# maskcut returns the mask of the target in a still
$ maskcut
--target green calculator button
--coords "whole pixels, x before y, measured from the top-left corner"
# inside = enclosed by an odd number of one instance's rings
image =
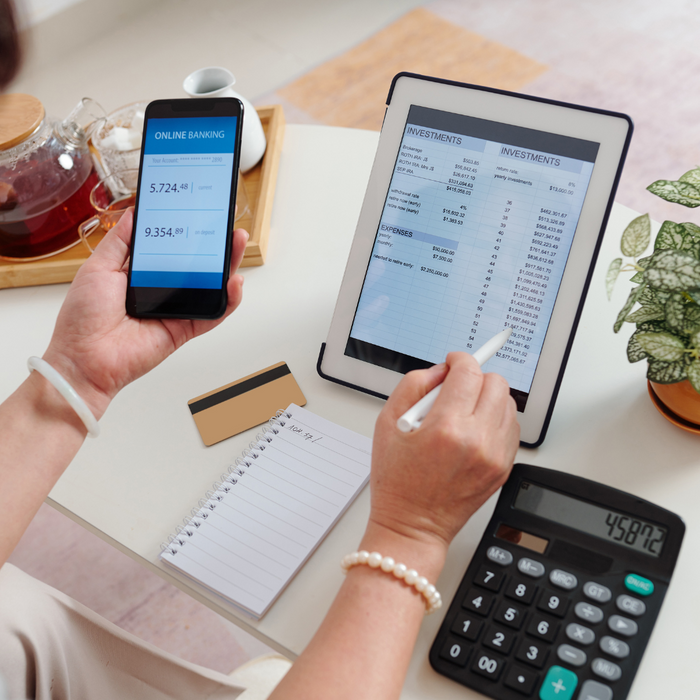
[[[540,700],[570,700],[578,684],[578,678],[576,674],[571,671],[556,665],[550,668],[540,689],[539,696]]]
[[[652,594],[654,590],[654,586],[653,582],[643,577],[636,574],[628,574],[625,579],[625,585],[628,590],[642,596],[647,596]]]

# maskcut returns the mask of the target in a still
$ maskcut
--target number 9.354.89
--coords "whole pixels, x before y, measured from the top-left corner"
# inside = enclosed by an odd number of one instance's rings
[[[183,234],[184,229],[180,227],[147,227],[144,229],[145,237],[171,237]]]

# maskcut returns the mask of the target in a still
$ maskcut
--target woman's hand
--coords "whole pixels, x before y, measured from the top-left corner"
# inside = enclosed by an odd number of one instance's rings
[[[187,341],[215,327],[236,309],[242,298],[243,278],[235,273],[243,257],[248,235],[242,228],[234,231],[230,276],[227,289],[228,303],[224,316],[216,320],[200,321],[172,319],[135,319],[126,314],[125,308],[129,247],[132,230],[133,210],[128,210],[115,227],[106,236],[76,275],[59,314],[49,347],[43,358],[62,374],[89,406],[98,420],[115,394],[126,385],[149,371]]]
[[[393,392],[378,419],[374,434],[371,483],[372,503],[368,534],[374,537],[378,528],[413,541],[415,546],[425,546],[445,553],[453,538],[469,518],[508,477],[519,445],[519,426],[516,419],[516,406],[505,380],[497,374],[482,374],[475,360],[466,353],[449,353],[445,364],[409,373]],[[399,417],[442,380],[444,384],[436,401],[419,429],[407,433],[399,431],[396,424]]]
[[[393,392],[378,419],[374,435],[371,479],[372,499],[370,521],[359,548],[394,558],[434,583],[441,571],[449,542],[479,506],[507,479],[518,445],[519,432],[515,404],[504,379],[494,374],[483,375],[474,359],[463,353],[450,353],[444,365],[409,373]],[[366,566],[352,566],[322,626],[271,696],[277,699],[356,698],[360,679],[362,697],[374,700],[399,697],[424,612],[425,600],[415,589],[395,577]],[[400,431],[395,424],[401,415],[444,379],[442,391],[419,429],[407,434]]]

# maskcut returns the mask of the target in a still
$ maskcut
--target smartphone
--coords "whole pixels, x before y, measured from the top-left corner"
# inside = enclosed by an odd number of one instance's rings
[[[220,317],[225,312],[227,301],[226,287],[229,275],[243,114],[243,104],[236,98],[156,100],[146,108],[131,246],[126,304],[127,314],[137,317],[211,319]]]

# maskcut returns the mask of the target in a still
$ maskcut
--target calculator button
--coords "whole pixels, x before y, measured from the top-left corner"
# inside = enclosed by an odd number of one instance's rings
[[[609,636],[603,636],[600,641],[600,649],[604,652],[619,659],[624,659],[629,655],[630,651],[629,645],[622,641]]]
[[[465,613],[458,613],[451,627],[451,631],[471,641],[476,641],[483,626],[483,622]]]
[[[463,642],[452,637],[449,637],[440,654],[440,657],[458,666],[463,667],[466,665],[471,647]]]
[[[521,558],[518,562],[517,566],[519,571],[524,574],[533,578],[539,578],[545,574],[545,568],[543,564],[528,558]]]
[[[487,678],[496,681],[500,675],[505,662],[501,659],[495,658],[490,653],[480,652],[475,658],[474,662],[471,667],[472,671]]]
[[[512,665],[504,680],[504,685],[522,693],[525,695],[531,695],[539,678],[538,674],[532,671],[520,668]]]
[[[600,584],[592,582],[586,582],[583,587],[583,592],[587,597],[600,603],[605,603],[612,599],[612,593],[610,589]]]
[[[591,624],[596,624],[603,620],[604,614],[601,609],[588,603],[580,602],[575,605],[575,613],[577,617]]]
[[[543,668],[548,653],[549,647],[539,642],[527,639],[523,639],[520,644],[516,652],[515,658],[537,668]]]
[[[566,636],[571,640],[582,645],[587,645],[593,643],[595,640],[595,634],[592,630],[577,623],[570,623],[566,628]]]
[[[575,575],[572,574],[559,569],[555,569],[550,572],[549,580],[553,585],[566,590],[573,590],[578,585],[578,581]]]
[[[646,610],[646,606],[644,602],[636,598],[624,594],[618,596],[616,600],[616,606],[621,611],[636,617],[643,615]]]
[[[558,593],[548,589],[544,589],[537,606],[541,610],[550,613],[558,617],[563,617],[566,613],[570,600]]]
[[[549,642],[553,641],[557,631],[558,627],[556,622],[536,613],[531,619],[526,631],[529,634]]]
[[[492,567],[482,566],[474,580],[474,584],[480,587],[483,587],[495,592],[499,590],[505,576],[504,572],[500,571],[494,571]]]
[[[582,686],[581,692],[579,696],[580,700],[613,700],[613,692],[610,687],[596,681],[590,680],[586,680]]]
[[[652,581],[636,574],[628,574],[625,579],[625,585],[628,590],[642,596],[647,596],[653,593],[654,589],[654,585]]]
[[[639,629],[637,623],[632,620],[617,615],[613,615],[608,620],[608,625],[610,629],[618,634],[628,637],[635,635]]]
[[[491,627],[485,635],[482,643],[486,646],[494,650],[502,652],[504,654],[509,654],[513,645],[515,638],[515,633],[495,627]]]
[[[463,602],[462,607],[485,617],[489,614],[494,598],[491,594],[485,593],[474,588],[471,588]]]
[[[557,650],[557,655],[560,660],[576,667],[583,666],[587,660],[586,654],[581,650],[567,644],[561,644]]]
[[[505,591],[505,596],[529,605],[533,600],[538,587],[531,583],[527,583],[516,579],[512,579],[507,587]]]
[[[575,673],[567,669],[555,665],[549,669],[541,687],[539,694],[540,700],[570,700],[572,697],[578,683],[578,678]]]
[[[525,611],[517,605],[503,601],[497,611],[493,618],[495,621],[517,630],[522,626],[523,620],[525,615]]]
[[[595,658],[591,666],[591,670],[598,676],[610,681],[618,680],[621,676],[621,669],[617,664],[600,658]]]
[[[504,566],[511,564],[513,560],[512,554],[506,550],[496,546],[491,546],[487,551],[487,558],[497,564]]]

